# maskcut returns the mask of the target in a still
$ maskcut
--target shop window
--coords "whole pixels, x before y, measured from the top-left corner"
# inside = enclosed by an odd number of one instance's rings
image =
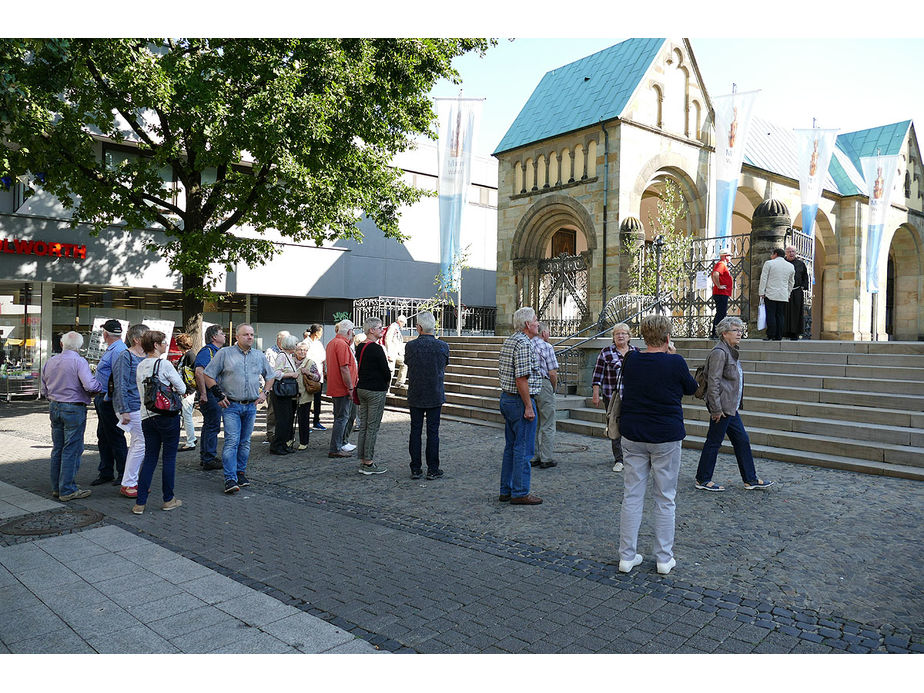
[[[30,282],[0,282],[0,396],[7,397],[18,394],[35,394],[38,390],[38,378],[41,368],[40,322],[41,318],[41,286]]]

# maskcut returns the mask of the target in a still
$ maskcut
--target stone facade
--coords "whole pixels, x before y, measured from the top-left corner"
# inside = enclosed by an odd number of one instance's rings
[[[498,334],[509,329],[510,316],[518,306],[538,304],[541,299],[539,261],[552,256],[552,238],[562,229],[576,233],[575,253],[583,255],[588,266],[584,325],[594,322],[608,299],[626,291],[627,264],[619,230],[631,219],[639,221],[647,241],[652,241],[657,202],[667,180],[678,184],[687,207],[684,231],[692,237],[707,238],[715,227],[713,123],[710,102],[688,40],[666,40],[618,117],[498,152],[498,235],[497,282]],[[912,124],[901,148],[902,168],[897,172],[891,207],[881,246],[879,294],[868,294],[864,282],[868,205],[866,193],[843,196],[825,189],[815,220],[813,338],[859,340],[924,339],[924,167]],[[744,163],[733,213],[733,234],[750,234],[755,208],[768,199],[781,203],[793,228],[802,228],[799,182],[795,177]],[[752,236],[750,264],[753,279],[770,251]],[[750,138],[761,137],[761,127],[753,126]],[[874,300],[877,326],[872,326]],[[756,294],[748,298],[756,306]]]

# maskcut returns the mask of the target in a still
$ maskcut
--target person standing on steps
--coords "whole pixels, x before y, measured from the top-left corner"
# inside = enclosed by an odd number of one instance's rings
[[[764,341],[781,341],[785,315],[785,309],[790,297],[794,284],[794,277],[795,271],[793,265],[787,262],[784,257],[785,253],[782,248],[775,248],[771,254],[771,259],[764,263],[761,272],[759,287],[760,300],[765,304],[767,326]]]
[[[763,481],[757,475],[748,436],[738,411],[743,401],[744,378],[739,355],[739,346],[745,325],[738,317],[726,317],[716,328],[721,338],[708,356],[705,365],[707,382],[706,403],[710,416],[709,430],[700,457],[695,479],[695,489],[711,492],[722,492],[726,487],[713,483],[712,478],[720,446],[727,433],[732,444],[741,477],[746,490],[765,489],[773,485],[774,481]]]
[[[805,263],[796,256],[796,247],[791,245],[785,248],[785,259],[794,267],[794,285],[785,309],[784,327],[782,336],[796,342],[803,333],[803,325],[804,319],[803,315],[805,291],[809,290],[809,282],[807,269]]]
[[[534,452],[536,425],[536,411],[535,398],[541,390],[542,382],[536,353],[531,340],[538,334],[538,322],[534,308],[522,307],[515,312],[512,318],[514,333],[504,340],[499,356],[499,377],[501,389],[499,408],[505,420],[505,445],[502,462],[499,501],[519,505],[539,505],[543,499],[530,493],[531,458]]]
[[[538,328],[538,335],[531,340],[535,349],[542,378],[542,386],[540,392],[536,397],[538,419],[535,450],[530,464],[543,469],[556,467],[553,451],[556,427],[555,392],[557,385],[557,373],[559,366],[553,347],[549,342],[550,334],[548,326],[540,321]]]
[[[733,281],[727,265],[732,254],[727,250],[721,250],[719,260],[715,265],[711,274],[712,288],[712,296],[716,311],[713,321],[710,335],[714,340],[716,337],[716,325],[727,316],[728,304],[732,293]]]
[[[637,347],[630,345],[630,327],[625,323],[619,323],[614,326],[612,333],[613,344],[601,350],[596,362],[592,378],[593,396],[593,403],[595,407],[600,405],[602,399],[604,412],[608,409],[611,397],[622,395],[616,391],[619,380],[619,375],[623,360],[630,351],[638,351]],[[611,446],[613,457],[613,472],[619,472],[624,471],[623,456],[620,438],[611,439]]]

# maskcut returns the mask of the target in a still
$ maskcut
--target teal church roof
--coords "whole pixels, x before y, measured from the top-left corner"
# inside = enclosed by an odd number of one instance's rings
[[[619,117],[633,93],[666,39],[662,38],[632,38],[546,73],[496,148],[496,154],[597,123]]]

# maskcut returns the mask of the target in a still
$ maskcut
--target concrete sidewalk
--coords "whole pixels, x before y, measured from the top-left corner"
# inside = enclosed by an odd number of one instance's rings
[[[374,646],[320,619],[244,585],[124,529],[108,524],[77,532],[0,547],[0,653],[275,653],[353,653],[378,652]],[[30,513],[59,510],[62,506],[0,481],[0,520],[5,523]]]

